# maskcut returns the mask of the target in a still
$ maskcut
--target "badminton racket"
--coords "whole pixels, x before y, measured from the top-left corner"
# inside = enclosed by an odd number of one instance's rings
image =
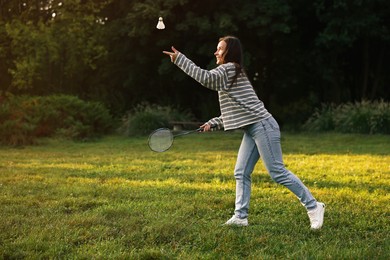
[[[148,144],[150,149],[155,152],[164,152],[171,148],[173,144],[175,136],[176,137],[186,135],[197,132],[201,132],[203,131],[202,127],[195,130],[192,130],[184,132],[174,135],[170,129],[166,128],[159,128],[151,133],[149,136],[148,140]]]

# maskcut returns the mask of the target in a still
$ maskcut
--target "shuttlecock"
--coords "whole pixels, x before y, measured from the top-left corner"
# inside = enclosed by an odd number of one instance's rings
[[[165,24],[164,26],[163,18],[161,17],[159,17],[159,20],[157,24],[156,28],[161,30],[164,29],[165,29]]]

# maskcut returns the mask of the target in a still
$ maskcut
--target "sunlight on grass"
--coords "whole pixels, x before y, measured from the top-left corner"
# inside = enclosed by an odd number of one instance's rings
[[[325,226],[321,232],[310,232],[306,211],[288,190],[272,181],[261,162],[257,165],[252,177],[252,195],[249,227],[245,229],[224,228],[220,225],[233,214],[235,183],[233,171],[241,134],[222,134],[190,136],[175,141],[175,146],[166,153],[154,153],[148,150],[144,138],[127,139],[119,137],[108,137],[101,141],[93,143],[77,143],[48,140],[45,145],[26,147],[22,149],[0,148],[0,258],[168,258],[190,259],[195,258],[227,258],[231,259],[252,258],[351,258],[358,256],[369,259],[388,258],[390,215],[388,204],[390,200],[390,137],[382,136],[362,136],[325,134],[321,136],[287,135],[283,138],[284,160],[288,168],[302,179],[316,197],[327,204]],[[317,247],[325,249],[319,253]]]
[[[389,185],[390,163],[390,156],[362,155],[328,155],[324,154],[320,155],[303,155],[295,154],[291,155],[285,156],[285,161],[288,167],[292,170],[296,169],[300,171],[300,176],[304,179],[309,179],[312,177],[311,181],[316,182],[329,182],[330,185],[333,182],[342,183],[346,184],[355,182],[356,183],[369,184],[374,182],[378,185]]]

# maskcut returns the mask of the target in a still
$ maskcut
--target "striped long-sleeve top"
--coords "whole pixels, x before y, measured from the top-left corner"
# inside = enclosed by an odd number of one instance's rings
[[[234,63],[228,63],[220,65],[216,68],[211,70],[204,70],[199,67],[182,53],[178,53],[174,63],[187,74],[204,86],[214,91],[218,91],[221,114],[221,116],[210,119],[207,123],[211,125],[217,126],[216,129],[224,128],[226,130],[236,129],[259,121],[271,117],[271,115],[266,109],[262,101],[257,96],[250,82],[244,73],[240,73],[235,80],[236,71]]]

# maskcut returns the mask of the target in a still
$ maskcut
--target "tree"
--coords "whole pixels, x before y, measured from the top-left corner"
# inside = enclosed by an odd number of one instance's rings
[[[319,20],[323,25],[323,30],[319,32],[316,41],[318,48],[318,66],[324,70],[322,77],[326,82],[326,88],[331,87],[330,92],[336,93],[329,99],[335,101],[342,101],[368,99],[375,99],[388,96],[385,83],[390,78],[384,71],[389,70],[389,63],[385,64],[384,60],[388,60],[389,55],[386,51],[390,45],[390,32],[389,27],[390,7],[387,0],[372,0],[368,1],[358,0],[341,0],[333,2],[322,0],[316,0],[315,5]]]
[[[107,9],[107,15],[110,19],[106,27],[108,34],[109,57],[111,73],[106,76],[117,75],[112,79],[103,80],[108,84],[114,84],[110,89],[121,89],[121,93],[125,94],[130,106],[145,99],[152,102],[163,102],[192,108],[198,116],[204,119],[212,113],[218,113],[218,106],[216,94],[205,89],[199,88],[198,84],[175,69],[161,52],[173,45],[187,55],[202,67],[211,68],[215,66],[215,60],[213,56],[218,38],[227,34],[233,34],[241,38],[244,44],[249,77],[263,78],[255,83],[255,87],[266,101],[271,100],[276,85],[273,80],[278,78],[277,74],[268,73],[266,79],[263,74],[264,70],[273,71],[272,67],[282,64],[277,62],[278,52],[272,52],[273,46],[279,44],[278,38],[291,32],[291,16],[288,4],[281,0],[254,1],[242,3],[235,1],[185,1],[181,0],[159,1],[134,1],[127,5],[118,0],[113,2]],[[163,16],[167,26],[165,30],[160,31],[155,28],[158,16]],[[198,105],[201,100],[203,109]]]
[[[238,36],[243,44],[247,73],[259,96],[270,110],[282,122],[297,124],[305,120],[312,112],[314,107],[324,102],[340,102],[364,99],[390,98],[387,90],[389,65],[389,3],[385,0],[340,0],[336,1],[320,0],[254,0],[241,2],[233,0],[198,1],[182,0],[67,0],[18,0],[0,1],[0,90],[21,93],[41,94],[64,93],[105,102],[114,113],[118,115],[144,101],[183,108],[192,110],[199,120],[204,120],[219,113],[217,94],[199,86],[199,84],[174,67],[162,52],[173,45],[203,68],[212,68],[216,66],[213,54],[219,37],[229,34]],[[155,28],[159,15],[164,18],[166,29],[161,31]]]
[[[3,85],[3,90],[19,93],[43,94],[60,93],[68,93],[87,96],[89,81],[93,76],[96,69],[97,61],[104,58],[107,52],[101,42],[101,28],[105,21],[103,17],[99,17],[99,12],[107,3],[89,1],[70,0],[65,3],[58,1],[41,1],[21,3],[9,6],[10,14],[1,22],[5,25],[5,29],[0,35],[6,46],[0,54],[7,58],[8,63],[3,65],[1,73],[12,79],[6,89]],[[14,15],[13,6],[23,6],[19,9],[19,15]]]

